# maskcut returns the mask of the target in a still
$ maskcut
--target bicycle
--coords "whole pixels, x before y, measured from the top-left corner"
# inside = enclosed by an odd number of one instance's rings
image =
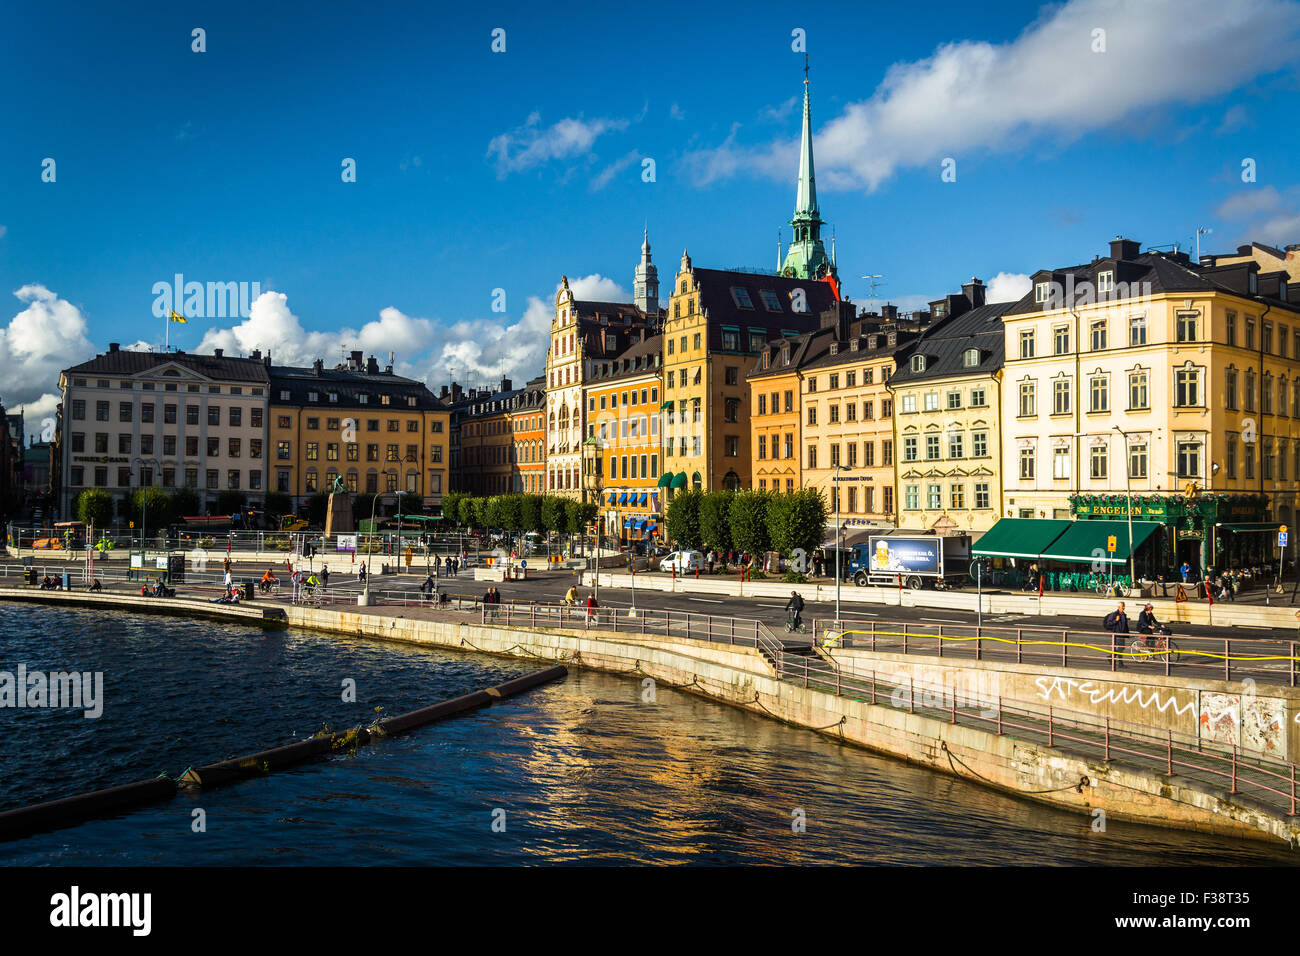
[[[786,624],[786,632],[791,633],[797,632],[800,633],[807,633],[807,626],[801,618],[795,624],[796,618],[792,615],[788,617]]]
[[[1167,631],[1165,633],[1149,635],[1155,638],[1153,651],[1148,641],[1148,635],[1142,635],[1130,642],[1129,650],[1133,653],[1142,655],[1142,659],[1159,660],[1166,660],[1171,664],[1176,663],[1180,656],[1178,649]]]

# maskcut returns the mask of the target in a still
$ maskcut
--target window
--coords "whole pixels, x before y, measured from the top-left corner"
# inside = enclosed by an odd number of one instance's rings
[[[1114,291],[1114,274],[1112,270],[1107,270],[1098,272],[1097,288],[1099,293],[1106,293]]]
[[[951,391],[947,393],[947,402],[946,406],[948,410],[959,410],[962,406],[962,397],[960,391]]]
[[[1198,439],[1192,438],[1186,438],[1177,440],[1177,465],[1179,478],[1201,478],[1202,442]]]
[[[1069,414],[1071,410],[1071,393],[1070,380],[1063,378],[1053,380],[1053,415],[1060,415]]]
[[[1255,331],[1255,316],[1246,315],[1245,318],[1245,327],[1244,346],[1248,349],[1254,349]]]
[[[793,413],[793,390],[786,390],[784,393],[784,411],[787,413]]]
[[[972,431],[972,456],[976,458],[983,458],[988,457],[988,431]]]
[[[816,406],[809,406],[807,410],[808,413],[807,418],[807,423],[810,425],[816,425],[817,423]]]
[[[925,370],[926,362],[925,356],[920,354],[911,356],[910,368],[914,372],[922,372]]]
[[[759,394],[757,397],[757,414],[762,415],[766,414],[767,402],[767,398],[766,394]]]
[[[873,441],[865,441],[863,444],[863,462],[864,466],[869,468],[875,466],[875,445]]]
[[[1034,449],[1030,448],[1022,448],[1019,452],[1019,477],[1023,480],[1033,479],[1035,476],[1035,458]]]
[[[844,405],[845,413],[845,420],[848,422],[852,422],[856,421],[857,406],[855,402],[849,402]]]
[[[954,484],[950,486],[950,505],[952,509],[964,509],[964,485],[960,484]]]
[[[118,455],[131,454],[132,438],[130,434],[118,434]]]
[[[1093,446],[1090,450],[1090,477],[1094,479],[1104,479],[1108,477],[1108,450],[1105,445]]]
[[[881,466],[890,466],[894,464],[893,447],[893,440],[882,440],[881,449]]]
[[[735,398],[728,398],[725,403],[724,418],[727,423],[738,423],[739,417],[740,400]]]
[[[828,405],[829,419],[829,423],[839,423],[839,418],[840,406],[837,404]]]
[[[1199,313],[1191,312],[1181,312],[1176,315],[1176,341],[1182,343],[1194,342],[1198,340],[1198,325]]]
[[[905,394],[902,398],[902,404],[901,411],[904,413],[912,413],[916,412],[916,398],[915,394]]]
[[[1109,410],[1108,387],[1108,378],[1103,375],[1094,375],[1090,380],[1090,413],[1105,412]]]
[[[725,455],[734,457],[739,455],[739,440],[738,436],[725,436]],[[645,457],[643,454],[642,458],[643,462]]]
[[[1018,413],[1019,417],[1031,417],[1036,415],[1036,386],[1034,382],[1021,382],[1019,386],[1019,400]]]
[[[1035,354],[1035,334],[1033,330],[1024,330],[1019,333],[1020,359],[1026,359],[1033,358]]]
[[[1107,349],[1107,322],[1103,319],[1090,321],[1090,348],[1094,351],[1101,351]]]
[[[1271,373],[1265,372],[1262,377],[1261,402],[1261,413],[1266,414],[1272,414],[1273,408],[1273,378]]]
[[[916,436],[905,436],[903,439],[903,461],[907,462],[916,461],[918,458],[918,440]]]
[[[758,437],[757,456],[760,460],[767,458],[767,435],[759,435]],[[812,464],[808,467],[814,467]]]
[[[1265,481],[1272,481],[1274,474],[1274,469],[1273,446],[1272,439],[1268,438],[1263,438],[1261,445],[1261,456],[1262,476]]]
[[[1070,330],[1068,325],[1054,326],[1053,335],[1054,354],[1059,355],[1070,353]]]
[[[840,455],[840,445],[837,443],[832,443],[829,447],[830,467],[837,467],[841,464]]]
[[[1225,314],[1225,340],[1227,345],[1235,347],[1237,336],[1236,337],[1237,317],[1234,311],[1228,310]]]
[[[936,460],[940,458],[940,436],[936,435],[928,435],[926,438],[926,460]]]
[[[230,438],[228,441],[228,456],[233,458],[240,457],[241,449],[241,440],[237,438]]]
[[[1255,475],[1254,444],[1249,441],[1245,443],[1243,453],[1243,468],[1245,480],[1253,480]]]
[[[1053,449],[1053,478],[1059,480],[1070,478],[1070,467],[1071,461],[1069,448],[1064,446],[1058,446]]]
[[[724,380],[726,385],[730,386],[734,386],[738,385],[738,372],[739,370],[737,366],[726,366],[724,370]],[[634,391],[634,398],[636,394]]]
[[[784,457],[788,459],[793,458],[793,452],[794,438],[793,433],[787,433],[784,437]],[[695,438],[696,448],[696,454],[699,454],[699,448],[700,438]]]
[[[856,387],[856,371],[847,371],[845,374],[845,388],[852,388]]]
[[[926,412],[939,410],[939,397],[937,392],[927,392],[924,397],[924,408]]]
[[[1262,352],[1267,354],[1272,352],[1272,337],[1273,327],[1271,322],[1265,321],[1261,323],[1260,348]]]
[[[919,510],[919,486],[914,484],[905,486],[905,510]]]
[[[306,442],[306,460],[318,460],[319,454],[319,443],[315,442]]]
[[[929,484],[927,488],[927,507],[932,510],[938,510],[942,508],[942,503],[941,486],[938,484]]]
[[[814,444],[809,444],[807,449],[808,453],[808,467],[814,470],[817,466],[817,446]],[[776,444],[775,437],[774,439],[773,446],[775,452]]]
[[[724,328],[721,334],[721,346],[724,351],[739,351],[740,339],[738,329]]]
[[[229,410],[229,424],[233,427],[242,427],[242,407],[231,407]]]
[[[105,401],[96,401],[96,421],[109,421],[109,402]]]
[[[1128,373],[1129,393],[1129,410],[1144,410],[1149,408],[1148,374],[1146,370],[1139,369]]]
[[[828,387],[832,390],[839,389],[839,377],[838,373],[833,373],[829,375],[829,383]]]
[[[953,432],[948,435],[948,457],[951,459],[960,459],[964,457],[964,439],[962,433],[958,432]]]
[[[1148,475],[1148,445],[1144,442],[1133,442],[1128,449],[1128,478],[1146,479]]]
[[[1193,367],[1189,364],[1175,373],[1175,407],[1195,407],[1201,405],[1201,369]]]
[[[1243,400],[1244,410],[1248,412],[1255,412],[1255,372],[1251,369],[1247,369],[1244,374],[1244,385]]]
[[[1129,342],[1130,346],[1141,346],[1147,344],[1147,322],[1145,314],[1130,317],[1130,331]]]
[[[986,406],[987,402],[986,395],[986,389],[982,386],[977,386],[971,388],[970,399],[970,407],[977,408]]]
[[[988,510],[990,507],[990,486],[988,482],[977,482],[974,486],[974,506],[976,510]]]
[[[963,357],[963,366],[969,368],[978,366],[980,362],[980,350],[971,348],[965,351]]]
[[[1236,433],[1230,432],[1226,434],[1225,459],[1225,471],[1227,479],[1234,479],[1237,477],[1238,437]]]
[[[738,308],[751,310],[754,308],[751,299],[747,290],[740,287],[732,287],[730,291],[734,301]]]
[[[1043,303],[1047,301],[1049,297],[1049,282],[1040,282],[1035,284],[1035,301],[1038,303]]]

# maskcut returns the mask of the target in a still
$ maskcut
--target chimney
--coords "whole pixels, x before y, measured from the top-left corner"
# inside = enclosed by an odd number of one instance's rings
[[[120,349],[120,343],[111,342],[108,349],[109,353],[117,353]]]
[[[440,393],[440,398],[447,398],[449,394],[449,386],[445,384],[441,386]]]
[[[1140,253],[1140,243],[1136,241],[1117,237],[1109,243],[1110,249],[1110,257],[1117,260],[1134,260]]]
[[[313,371],[318,376],[323,374],[323,360],[318,358],[313,363]]]
[[[215,348],[213,353],[215,358],[221,358],[223,355],[223,348]]]
[[[262,357],[260,349],[256,349],[251,352],[250,358],[256,361],[260,361]]]
[[[508,392],[512,390],[512,381],[506,377],[501,380],[500,392]]]
[[[378,374],[378,364],[376,358],[372,355],[367,359],[366,370],[366,374]]]
[[[962,285],[962,292],[970,303],[971,308],[978,308],[985,305],[985,299],[986,287],[978,277],[972,277],[971,281]]]
[[[350,369],[357,372],[361,371],[362,367],[363,352],[360,350],[354,350],[350,352],[349,365]]]
[[[898,316],[897,306],[893,304],[885,304],[881,306],[881,316],[884,321],[896,321]]]

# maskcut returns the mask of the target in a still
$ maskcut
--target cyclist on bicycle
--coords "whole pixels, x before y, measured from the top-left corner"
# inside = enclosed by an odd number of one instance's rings
[[[801,626],[801,614],[805,603],[801,595],[796,591],[792,591],[791,597],[788,602],[785,608],[789,614],[789,623],[791,631],[797,629]]]
[[[576,585],[571,585],[564,597],[564,601],[566,605],[575,606],[579,603],[579,595]]]
[[[1140,634],[1147,635],[1160,632],[1161,626],[1154,614],[1152,605],[1149,602],[1140,613],[1137,620],[1137,629]]]

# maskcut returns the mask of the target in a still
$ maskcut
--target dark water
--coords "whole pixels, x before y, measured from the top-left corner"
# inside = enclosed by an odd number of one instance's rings
[[[0,845],[0,864],[296,865],[626,863],[1160,865],[1295,864],[1300,857],[1288,849],[1109,821],[1106,833],[1092,833],[1090,819],[1045,808],[843,745],[817,735],[662,687],[654,704],[644,703],[635,680],[575,671],[566,682],[342,756],[223,789],[187,796],[117,818]],[[393,714],[532,671],[533,663],[297,632],[272,632],[187,621],[0,605],[0,669],[103,670],[107,705],[98,721],[69,712],[0,709],[0,809],[168,772],[308,736],[327,722],[336,729],[369,720],[376,705]],[[358,704],[340,702],[340,681],[357,680]],[[196,807],[205,811],[207,832],[191,831]],[[795,811],[801,811],[807,831],[791,832]]]

